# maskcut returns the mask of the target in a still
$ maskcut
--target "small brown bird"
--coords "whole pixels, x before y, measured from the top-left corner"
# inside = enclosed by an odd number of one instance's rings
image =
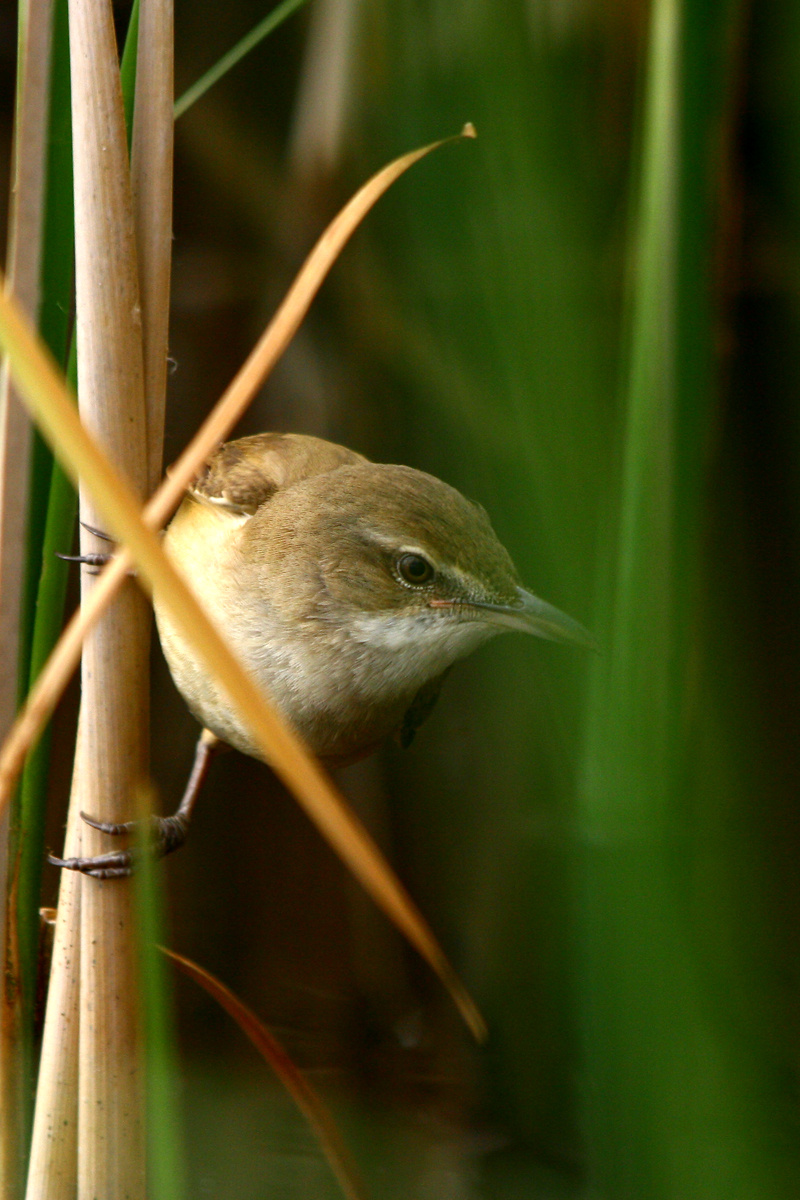
[[[550,639],[591,646],[592,640],[581,625],[522,588],[510,556],[498,540],[483,509],[435,477],[405,466],[377,464],[342,446],[297,434],[262,434],[227,443],[212,458],[166,531],[164,546],[242,662],[316,755],[330,766],[343,765],[370,754],[392,733],[407,747],[436,700],[444,676],[454,662],[502,630],[519,630]],[[157,820],[158,850],[164,854],[183,842],[191,810],[212,749],[222,741],[253,757],[262,757],[248,729],[171,620],[155,594],[154,605],[162,647],[176,685],[204,729],[188,789],[176,816]],[[131,858],[126,852],[63,864],[101,875],[127,873]],[[108,832],[123,832],[123,827],[96,826]]]

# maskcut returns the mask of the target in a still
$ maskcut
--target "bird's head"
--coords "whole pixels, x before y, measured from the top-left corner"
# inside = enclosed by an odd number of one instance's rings
[[[243,529],[243,536],[256,550],[247,558],[265,563],[273,589],[285,566],[286,589],[294,588],[305,617],[329,625],[383,664],[387,658],[404,659],[404,673],[421,678],[440,672],[483,641],[505,629],[518,630],[553,640],[591,646],[591,636],[575,621],[523,588],[509,554],[495,535],[485,511],[439,479],[409,467],[375,464],[364,461],[322,474],[276,495]]]

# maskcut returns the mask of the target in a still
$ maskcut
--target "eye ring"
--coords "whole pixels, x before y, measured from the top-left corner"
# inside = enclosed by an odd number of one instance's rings
[[[401,579],[406,584],[413,587],[420,587],[429,583],[433,580],[435,573],[433,566],[428,560],[419,554],[407,553],[398,558],[397,569]]]

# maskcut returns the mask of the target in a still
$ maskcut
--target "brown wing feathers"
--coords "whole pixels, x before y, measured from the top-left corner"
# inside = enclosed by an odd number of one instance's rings
[[[316,438],[290,434],[265,433],[239,439],[223,445],[209,461],[191,491],[198,500],[251,515],[278,490],[282,490],[306,478],[333,470],[342,465],[366,461],[362,456],[346,448]]]

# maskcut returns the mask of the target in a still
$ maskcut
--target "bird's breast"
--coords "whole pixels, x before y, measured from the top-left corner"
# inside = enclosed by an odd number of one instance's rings
[[[302,570],[296,559],[277,557],[266,566],[242,550],[247,525],[192,501],[186,502],[167,533],[165,547],[243,666],[318,756],[338,762],[367,752],[398,728],[419,690],[488,636],[486,625],[448,619],[441,611],[421,606],[395,610],[369,610],[337,601],[312,569]],[[154,597],[162,646],[174,680],[196,717],[217,736],[251,756],[263,757],[245,724]]]
[[[314,619],[284,622],[266,601],[238,609],[232,596],[224,596],[224,604],[214,603],[213,589],[205,589],[199,597],[240,662],[317,756],[333,762],[350,761],[368,752],[396,729],[415,693],[414,678],[396,668],[392,655],[383,654],[378,663],[368,649],[328,622]],[[174,680],[196,718],[225,742],[252,756],[263,757],[245,723],[163,612],[159,614],[159,629],[163,649]]]

